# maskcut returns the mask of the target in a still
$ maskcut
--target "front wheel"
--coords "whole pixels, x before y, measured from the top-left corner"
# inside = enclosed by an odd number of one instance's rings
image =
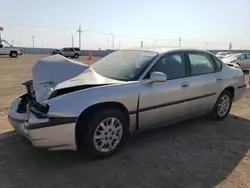
[[[120,111],[116,109],[110,109],[103,111],[99,111],[93,116],[88,118],[88,121],[84,120],[80,121],[80,125],[82,121],[84,124],[79,126],[89,126],[86,128],[80,129],[80,135],[78,139],[82,147],[80,149],[86,154],[92,157],[97,158],[104,158],[109,156],[118,151],[122,144],[128,132],[128,120],[126,116]]]
[[[217,101],[213,109],[212,114],[212,118],[215,120],[221,120],[225,118],[226,118],[230,111],[232,103],[232,96],[231,92],[230,92],[226,90],[222,92]]]

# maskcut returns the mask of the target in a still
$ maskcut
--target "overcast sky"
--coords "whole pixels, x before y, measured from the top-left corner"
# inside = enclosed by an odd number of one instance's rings
[[[161,46],[174,46],[178,45],[178,38],[182,37],[182,46],[202,48],[217,49],[222,48],[226,49],[231,41],[234,49],[250,49],[250,1],[248,0],[184,0],[110,0],[70,0],[44,0],[40,1],[34,0],[14,0],[8,1],[4,0],[0,0],[1,7],[0,16],[0,26],[5,27],[1,37],[16,45],[27,46],[32,46],[32,36],[35,36],[35,47],[52,47],[57,48],[72,45],[72,35],[75,47],[78,45],[78,36],[77,29],[80,24],[84,31],[82,34],[82,49],[100,49],[112,48],[112,35],[108,33],[114,34],[114,42],[115,48],[126,48],[139,46],[142,40],[146,46],[156,45]]]

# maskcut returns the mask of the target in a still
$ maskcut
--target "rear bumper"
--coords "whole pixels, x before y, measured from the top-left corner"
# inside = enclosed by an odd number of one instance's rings
[[[17,112],[17,110],[21,100],[19,100],[22,98],[18,98],[13,101],[11,109],[8,116],[9,121],[13,128],[15,129],[16,133],[26,137],[35,147],[40,147],[47,148],[50,150],[77,150],[75,142],[75,125],[74,118],[56,118],[52,120],[48,118],[44,119],[40,119],[36,118],[34,114],[30,113],[29,115],[25,114],[21,114]]]

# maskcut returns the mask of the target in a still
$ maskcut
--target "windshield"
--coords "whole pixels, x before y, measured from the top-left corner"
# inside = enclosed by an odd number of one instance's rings
[[[155,52],[141,51],[136,51],[132,50],[128,51],[122,50],[123,51],[118,51],[114,52],[93,64],[91,67],[94,71],[103,76],[106,77],[118,80],[128,81],[137,80],[142,73],[148,66],[152,61],[152,60],[159,54]]]

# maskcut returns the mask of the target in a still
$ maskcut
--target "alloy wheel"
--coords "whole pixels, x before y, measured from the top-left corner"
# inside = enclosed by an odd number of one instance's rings
[[[230,105],[230,99],[228,95],[223,95],[220,100],[218,104],[218,112],[219,116],[223,117],[224,116],[226,115],[229,109]]]
[[[94,133],[93,139],[94,145],[97,150],[101,152],[109,152],[113,150],[120,142],[123,134],[123,128],[122,124],[119,119],[118,119],[114,117],[109,117],[102,121],[97,127]]]

